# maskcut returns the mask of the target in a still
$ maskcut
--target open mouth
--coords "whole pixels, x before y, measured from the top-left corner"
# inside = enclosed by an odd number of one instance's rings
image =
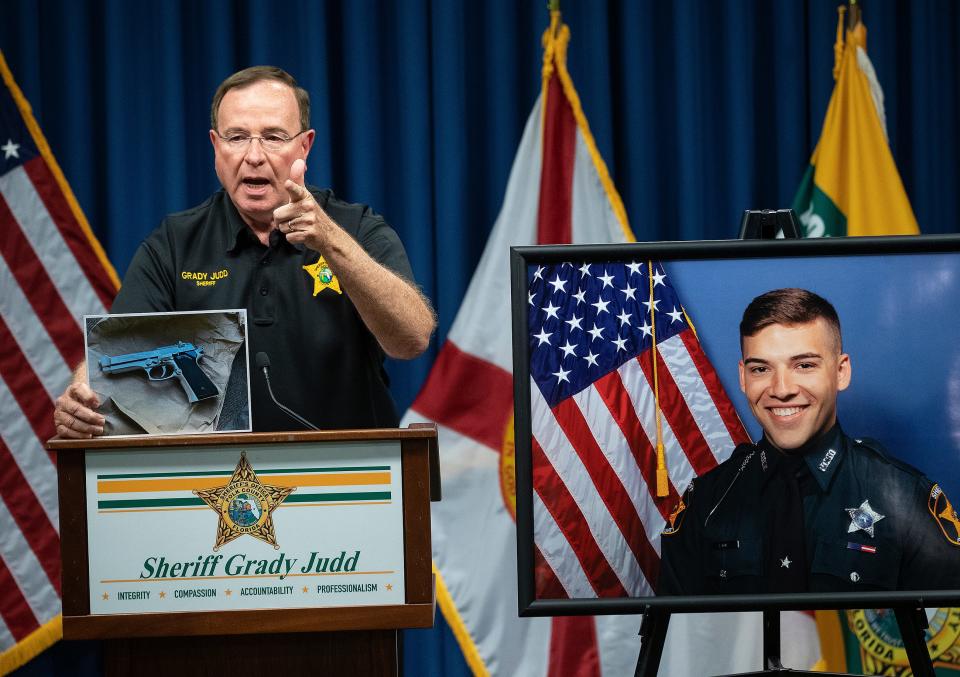
[[[242,184],[246,187],[253,190],[260,190],[268,186],[270,182],[268,179],[260,177],[247,177],[242,180]]]

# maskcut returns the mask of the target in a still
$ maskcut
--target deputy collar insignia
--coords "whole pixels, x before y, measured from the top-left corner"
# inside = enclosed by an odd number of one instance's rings
[[[266,485],[260,481],[246,457],[242,451],[241,455],[230,481],[224,486],[192,492],[219,514],[219,520],[214,551],[246,533],[279,549],[271,513],[297,488]]]
[[[819,464],[818,467],[821,472],[826,472],[830,465],[836,455],[836,451],[831,447],[825,454]]]
[[[323,256],[320,256],[317,262],[311,265],[302,267],[314,281],[313,297],[317,295],[326,288],[330,288],[338,294],[343,294],[338,280],[329,267]]]
[[[874,537],[874,525],[885,517],[872,509],[868,500],[864,500],[862,504],[857,508],[845,508],[851,519],[851,523],[848,529],[848,533],[851,533],[862,530],[867,533],[870,537]]]
[[[789,558],[789,556],[786,556],[780,560],[780,564],[781,568],[785,568],[789,569],[790,565],[792,562]]]
[[[928,508],[931,514],[937,522],[946,539],[955,546],[960,546],[960,518],[941,488],[936,483],[931,489],[928,501]]]
[[[844,455],[849,449],[851,442],[843,436],[838,422],[834,428],[832,433],[828,433],[819,439],[805,455],[806,465],[818,488],[824,493],[828,492],[844,461]]]

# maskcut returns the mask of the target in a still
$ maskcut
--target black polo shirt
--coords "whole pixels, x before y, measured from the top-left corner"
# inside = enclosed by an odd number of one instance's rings
[[[306,247],[291,244],[277,231],[271,233],[270,246],[263,246],[241,218],[228,195],[222,189],[196,208],[168,216],[142,243],[132,261],[112,308],[113,313],[206,310],[247,308],[248,316],[253,429],[257,431],[294,430],[301,428],[270,401],[262,374],[253,365],[254,356],[262,351],[270,355],[272,388],[280,401],[321,428],[395,427],[399,421],[383,368],[384,352],[362,321],[344,289],[339,294],[332,285],[314,293],[320,285],[306,268],[317,263],[321,254]],[[414,280],[407,256],[394,230],[378,215],[364,205],[345,203],[329,191],[308,187],[322,208],[378,262],[407,280]]]

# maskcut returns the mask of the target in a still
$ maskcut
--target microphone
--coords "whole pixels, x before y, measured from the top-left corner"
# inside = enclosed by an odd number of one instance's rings
[[[293,411],[279,402],[274,395],[271,385],[269,373],[270,363],[270,359],[266,352],[258,352],[255,356],[255,364],[257,368],[261,370],[264,376],[270,397],[279,409],[308,429],[318,431],[322,430]]]

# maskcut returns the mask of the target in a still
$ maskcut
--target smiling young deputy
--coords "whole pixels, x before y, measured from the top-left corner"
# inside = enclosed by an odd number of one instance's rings
[[[209,139],[222,189],[195,208],[168,216],[137,250],[111,311],[116,312],[155,312],[247,308],[251,356],[262,350],[269,354],[274,383],[282,400],[321,428],[394,427],[398,419],[383,369],[384,355],[404,359],[414,358],[426,349],[436,322],[428,301],[418,292],[404,248],[392,227],[368,207],[339,200],[330,190],[304,185],[305,164],[316,137],[309,124],[310,98],[289,73],[271,66],[256,66],[235,73],[222,82],[212,99]],[[84,365],[80,365],[73,382],[56,402],[55,423],[60,437],[87,437],[103,433],[104,417],[95,411],[100,401],[87,385]],[[271,402],[259,373],[250,380],[253,427],[257,431],[287,430],[292,424]]]
[[[837,420],[837,396],[851,381],[851,360],[843,351],[840,322],[833,305],[818,295],[803,289],[776,289],[754,299],[745,310],[740,327],[742,358],[739,365],[740,387],[764,433],[759,443],[739,445],[727,461],[690,483],[662,536],[658,594],[677,594],[960,589],[960,520],[942,490],[914,468],[890,456],[876,441],[845,436]]]

